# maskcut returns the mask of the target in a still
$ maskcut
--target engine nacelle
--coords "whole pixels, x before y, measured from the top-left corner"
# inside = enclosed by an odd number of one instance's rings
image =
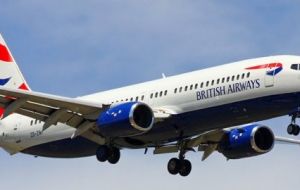
[[[273,148],[274,144],[274,135],[271,129],[265,126],[254,124],[255,125],[250,125],[242,128],[238,128],[227,132],[219,146],[219,150],[223,155],[229,159],[236,159],[255,156],[269,152]]]
[[[128,102],[126,103],[120,104],[112,107],[102,113],[99,117],[97,121],[97,125],[100,131],[104,136],[109,137],[128,137],[137,135],[142,134],[148,132],[152,128],[154,121],[154,115],[152,109],[147,105],[143,103],[137,102]]]

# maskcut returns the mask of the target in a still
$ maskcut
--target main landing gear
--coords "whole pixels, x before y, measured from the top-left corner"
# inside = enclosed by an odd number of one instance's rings
[[[185,150],[184,152],[180,152],[179,157],[180,158],[173,158],[169,160],[168,165],[168,170],[170,174],[175,175],[180,174],[182,176],[188,176],[190,174],[192,167],[192,166],[191,162],[189,160],[185,159]]]
[[[98,160],[98,161],[102,162],[106,162],[107,161],[112,164],[116,164],[119,161],[120,157],[120,149],[114,147],[110,147],[105,145],[100,145],[102,146],[99,146],[96,152],[96,156]]]
[[[296,118],[299,117],[299,112],[297,112],[291,115],[292,119],[291,120],[291,124],[288,125],[287,130],[288,134],[297,136],[298,134],[299,136],[300,130],[299,124],[298,126],[296,123]]]

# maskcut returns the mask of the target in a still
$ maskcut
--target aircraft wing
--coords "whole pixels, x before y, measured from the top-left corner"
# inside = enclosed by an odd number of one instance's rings
[[[188,150],[193,150],[194,147],[198,147],[198,151],[203,151],[202,160],[203,161],[209,157],[217,148],[219,143],[223,137],[225,133],[225,130],[221,129],[216,130],[208,131],[194,138],[187,140],[185,144],[183,146]],[[155,148],[154,153],[154,154],[173,153],[178,152],[180,149],[181,144],[172,144],[164,146]]]
[[[276,136],[275,139],[276,142],[280,143],[289,144],[300,145],[300,140],[289,138]]]
[[[70,98],[35,92],[16,89],[12,89],[3,87],[0,87],[0,107],[4,108],[3,118],[6,117],[12,113],[16,113],[30,117],[35,119],[40,120],[45,122],[43,129],[45,130],[52,125],[58,123],[58,122],[66,124],[77,129],[75,133],[73,134],[73,138],[79,135],[81,135],[99,144],[104,144],[104,139],[97,134],[93,133],[90,129],[95,126],[95,123],[99,115],[108,105],[85,101],[73,98]]]
[[[154,154],[175,153],[179,151],[180,150],[180,146],[184,146],[187,150],[195,150],[192,148],[198,147],[198,151],[199,151],[203,152],[202,159],[202,161],[206,160],[213,152],[217,150],[218,146],[219,143],[224,136],[226,131],[227,130],[221,129],[216,130],[208,131],[194,138],[187,140],[185,144],[181,145],[182,144],[171,144],[159,147],[155,147]],[[298,145],[300,145],[300,140],[283,137],[275,136],[275,142],[280,143]]]

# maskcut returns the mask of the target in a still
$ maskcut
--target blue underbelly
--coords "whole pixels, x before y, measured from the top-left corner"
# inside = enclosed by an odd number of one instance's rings
[[[24,153],[33,155],[38,156],[48,157],[65,158],[70,158],[83,157],[95,155],[98,145],[95,143],[82,137],[78,137],[74,139],[69,138],[52,142],[39,145],[31,147],[22,151]]]

